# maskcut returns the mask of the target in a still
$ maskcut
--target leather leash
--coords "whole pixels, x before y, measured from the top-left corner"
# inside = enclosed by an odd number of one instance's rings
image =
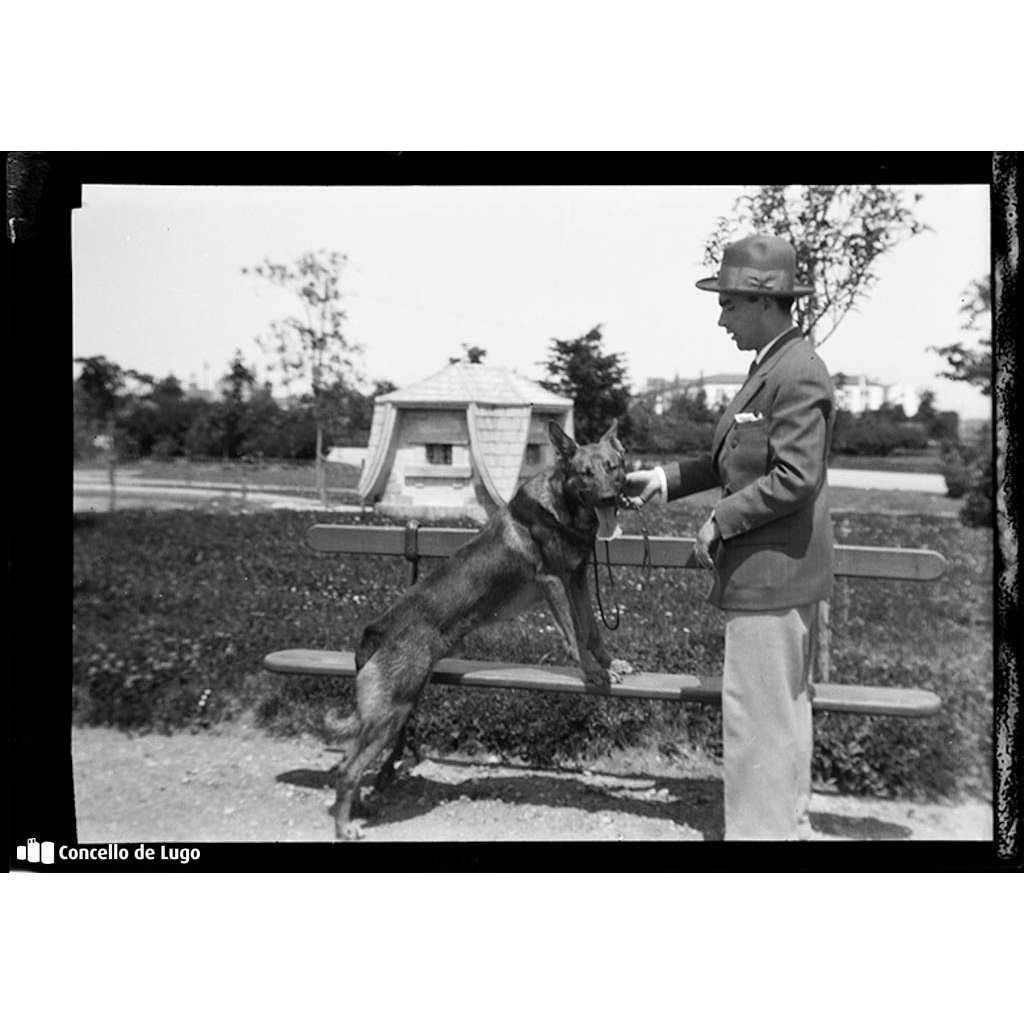
[[[652,565],[649,534],[642,510],[642,504],[637,500],[620,496],[619,501],[621,506],[635,512],[640,516],[642,537],[644,542],[642,566],[645,580],[649,579]],[[612,631],[619,629],[621,615],[616,601],[614,622],[610,624],[603,605],[598,570],[598,542],[595,536],[593,565],[596,597],[602,621],[606,628]],[[605,560],[609,588],[614,596],[614,580],[610,558],[610,541],[604,540]]]
[[[595,537],[594,548],[594,557],[593,561],[596,597],[601,619],[606,628],[613,631],[619,629],[620,619],[620,611],[616,602],[615,607],[615,616],[614,623],[609,623],[602,602],[597,564],[598,560],[597,545],[597,540]],[[614,580],[610,560],[609,541],[605,540],[604,544],[609,587],[614,597]]]

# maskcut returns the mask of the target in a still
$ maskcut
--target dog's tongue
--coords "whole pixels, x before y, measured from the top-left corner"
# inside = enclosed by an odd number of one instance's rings
[[[598,521],[597,538],[603,540],[613,540],[622,535],[622,530],[616,519],[616,508],[612,505],[596,506]]]

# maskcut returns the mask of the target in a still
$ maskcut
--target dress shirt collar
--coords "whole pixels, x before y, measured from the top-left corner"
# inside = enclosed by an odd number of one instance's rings
[[[790,325],[763,347],[757,354],[754,360],[754,366],[760,365],[769,352],[783,336],[792,331],[794,325]]]

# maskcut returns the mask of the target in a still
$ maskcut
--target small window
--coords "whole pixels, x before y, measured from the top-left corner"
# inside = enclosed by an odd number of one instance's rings
[[[538,444],[527,444],[525,452],[525,465],[539,465],[542,460],[542,446]]]
[[[452,465],[452,452],[453,446],[449,444],[429,444],[425,446],[426,448],[426,459],[428,464],[433,465]]]

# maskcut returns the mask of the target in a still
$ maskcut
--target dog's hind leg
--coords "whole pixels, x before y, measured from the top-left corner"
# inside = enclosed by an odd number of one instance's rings
[[[385,760],[377,776],[374,786],[374,793],[381,793],[389,787],[394,778],[396,766],[401,760],[407,745],[411,748],[415,760],[417,764],[423,759],[421,751],[416,740],[413,714],[411,712],[399,731],[394,747],[389,755]]]
[[[401,730],[405,719],[411,711],[411,707],[405,706],[393,710],[386,718],[366,724],[360,733],[354,753],[339,771],[335,802],[329,810],[335,820],[336,838],[343,840],[363,839],[362,830],[351,821],[352,809],[358,793],[362,775]]]
[[[399,749],[396,743],[404,729],[430,672],[430,654],[425,645],[392,650],[379,650],[357,675],[357,700],[361,727],[350,757],[339,771],[335,804],[331,807],[337,838],[346,840],[362,838],[362,832],[351,820],[353,804],[358,796],[362,776],[384,751]]]

